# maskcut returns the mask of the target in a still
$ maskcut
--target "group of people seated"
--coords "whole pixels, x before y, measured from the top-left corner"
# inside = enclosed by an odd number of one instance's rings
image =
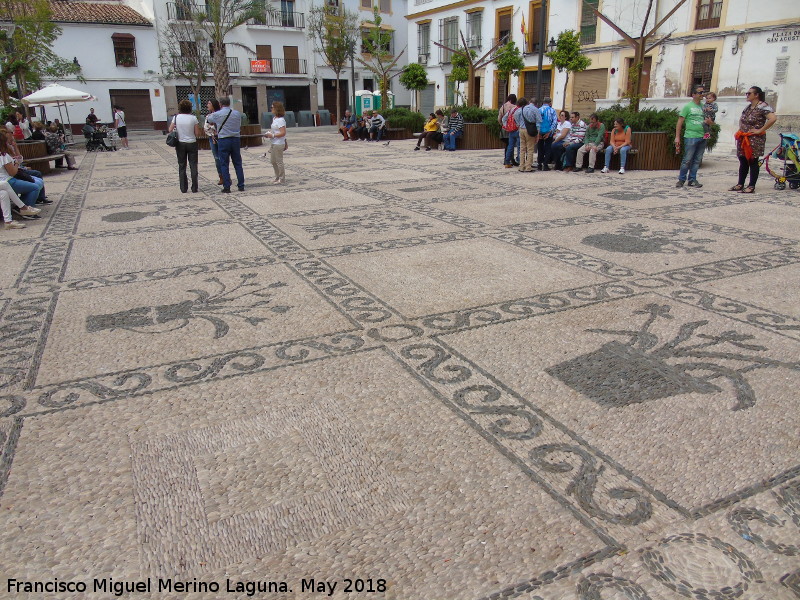
[[[20,220],[32,220],[40,218],[41,209],[37,208],[37,204],[53,204],[47,198],[41,171],[26,168],[22,166],[23,157],[20,153],[16,143],[14,133],[4,129],[0,134],[0,197],[0,205],[5,229],[20,229],[26,227],[21,223],[13,219],[14,215],[20,216]]]
[[[552,107],[550,98],[545,98],[541,106],[510,94],[498,113],[498,117],[506,143],[504,166],[510,168],[517,166],[521,172],[533,172],[534,158],[539,171],[553,170],[568,172],[580,172],[587,163],[586,173],[594,173],[598,152],[605,152],[605,161],[601,173],[608,173],[613,156],[619,155],[619,173],[624,175],[628,153],[631,148],[631,129],[622,118],[615,119],[611,131],[607,133],[605,126],[594,113],[590,115],[588,124],[582,119],[579,112],[562,110],[557,113]],[[588,163],[584,162],[588,153]]]
[[[464,124],[463,117],[455,110],[451,111],[450,115],[446,116],[440,108],[434,113],[430,113],[429,117],[423,128],[423,132],[419,135],[417,144],[413,151],[419,151],[424,141],[425,147],[425,151],[429,151],[433,148],[438,148],[441,143],[444,150],[451,151],[455,151],[457,139],[463,135],[464,129]]]
[[[385,136],[387,124],[386,120],[377,110],[367,111],[360,118],[352,114],[350,110],[346,110],[345,114],[340,123],[339,131],[343,137],[343,141],[379,141]]]

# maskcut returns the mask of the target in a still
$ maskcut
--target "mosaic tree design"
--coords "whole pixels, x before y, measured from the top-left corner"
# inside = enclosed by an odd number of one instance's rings
[[[800,371],[800,362],[788,362],[770,358],[764,355],[769,348],[754,342],[754,336],[731,330],[718,333],[700,333],[710,322],[705,320],[682,323],[671,339],[663,340],[651,330],[655,323],[674,319],[670,305],[651,303],[633,314],[647,316],[642,326],[631,330],[588,329],[589,332],[606,334],[628,338],[624,341],[611,341],[596,350],[546,369],[547,373],[604,407],[621,407],[685,393],[709,394],[724,391],[717,382],[727,380],[735,397],[734,410],[748,409],[756,404],[756,395],[747,377],[749,373],[763,369],[785,368],[794,371]]]
[[[204,281],[213,284],[218,288],[213,292],[197,289],[186,290],[197,299],[162,305],[138,307],[115,313],[88,316],[86,325],[89,333],[121,329],[139,333],[160,334],[186,327],[193,319],[203,319],[214,325],[214,340],[223,337],[228,333],[230,328],[224,318],[241,319],[250,325],[255,326],[267,320],[269,312],[281,314],[290,310],[290,306],[273,304],[273,290],[286,286],[286,283],[279,282],[263,285],[252,280],[256,277],[255,273],[241,274],[239,283],[230,289],[215,276]]]

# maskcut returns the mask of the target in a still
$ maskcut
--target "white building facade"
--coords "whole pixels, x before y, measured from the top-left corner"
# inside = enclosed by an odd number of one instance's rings
[[[542,0],[525,1],[469,0],[410,0],[408,23],[410,45],[416,45],[419,63],[426,64],[430,77],[429,89],[424,95],[422,110],[459,103],[450,80],[450,53],[433,45],[434,40],[449,45],[460,44],[460,32],[480,55],[499,38],[514,40],[524,55],[525,69],[508,83],[499,80],[492,64],[476,75],[480,78],[480,103],[487,107],[497,107],[508,92],[535,98],[539,76],[538,61],[540,27],[545,26],[545,39],[550,40],[566,29],[581,32],[584,52],[593,62],[585,72],[571,75],[565,91],[566,74],[553,69],[545,56],[541,76],[544,96],[552,96],[555,105],[586,113],[595,109],[595,100],[619,101],[625,94],[634,51],[615,30],[598,18],[581,0],[549,0],[542,11]],[[647,54],[640,92],[652,102],[664,99],[663,105],[678,105],[687,100],[691,84],[701,83],[718,94],[726,113],[740,113],[744,91],[754,85],[762,87],[783,122],[797,122],[800,114],[800,4],[795,0],[776,0],[761,4],[747,0],[687,0],[657,28],[653,41],[669,35],[666,41]],[[634,38],[641,31],[647,3],[641,0],[589,0]],[[675,7],[677,0],[656,0],[647,22],[649,31]]]

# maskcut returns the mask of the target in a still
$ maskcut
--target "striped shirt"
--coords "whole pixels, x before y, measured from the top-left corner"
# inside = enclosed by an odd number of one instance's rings
[[[449,133],[454,133],[462,131],[464,123],[463,118],[458,112],[455,116],[450,116],[449,127]]]

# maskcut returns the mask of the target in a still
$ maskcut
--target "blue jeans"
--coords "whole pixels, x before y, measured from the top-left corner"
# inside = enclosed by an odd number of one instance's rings
[[[620,169],[625,168],[627,156],[627,154],[630,149],[630,145],[626,145],[621,147],[618,151],[620,156]],[[612,145],[606,146],[605,155],[605,168],[609,168],[611,161],[614,149]]]
[[[520,137],[519,130],[509,132],[508,142],[505,153],[504,164],[513,164],[514,160],[514,151],[516,148],[516,162],[519,162],[520,148]]]
[[[706,144],[706,140],[702,138],[684,138],[684,155],[680,167],[679,180],[683,182],[687,181],[687,171],[689,181],[696,181],[697,174],[704,152]]]
[[[219,156],[218,144],[214,142],[209,138],[209,143],[212,154],[213,155],[217,172],[221,177],[221,172]]]
[[[231,181],[229,169],[229,162],[233,162],[234,167],[237,178],[237,186],[240,190],[244,188],[244,176],[241,157],[239,137],[227,137],[218,139],[218,152],[221,174],[223,178],[223,189],[230,189],[231,185]]]
[[[563,161],[565,167],[575,167],[577,151],[583,146],[583,142],[576,142],[566,146]]]
[[[38,179],[38,183],[32,183],[12,177],[8,179],[8,183],[19,196],[23,203],[24,203],[28,206],[35,207],[37,199],[42,189],[43,185],[38,184],[43,180]]]
[[[445,150],[449,150],[454,151],[456,148],[456,140],[463,135],[463,130],[460,131],[444,133],[443,140]]]

